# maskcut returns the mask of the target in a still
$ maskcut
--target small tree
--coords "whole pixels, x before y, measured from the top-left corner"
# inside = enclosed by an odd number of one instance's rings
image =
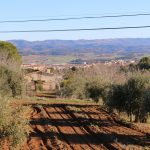
[[[140,69],[150,69],[150,57],[144,57],[139,61],[138,66]]]
[[[22,94],[23,90],[23,78],[22,74],[20,70],[13,70],[6,66],[0,66],[0,82],[1,80],[0,85],[0,93],[5,94],[3,95],[8,95],[8,94],[14,97]]]
[[[4,42],[0,41],[0,93],[3,94],[10,95],[14,97],[18,95],[21,95],[23,90],[22,86],[23,84],[23,77],[21,69],[21,56],[20,56],[18,51],[16,47],[12,44],[8,42]]]
[[[5,53],[5,58],[9,64],[9,60],[12,60],[18,62],[20,65],[21,63],[21,57],[16,47],[12,44],[8,42],[6,42],[0,41],[0,56],[4,56]]]
[[[103,98],[104,93],[106,86],[103,82],[96,80],[98,81],[94,81],[86,83],[85,87],[86,95],[87,97],[92,99],[96,102],[98,102],[100,98]]]
[[[111,107],[123,112],[125,112],[130,116],[130,120],[132,123],[132,115],[135,115],[135,122],[141,122],[142,118],[145,118],[149,110],[148,107],[146,110],[146,104],[149,102],[148,98],[148,94],[146,95],[148,92],[150,88],[150,80],[148,75],[144,74],[137,73],[137,75],[133,75],[132,77],[128,79],[126,83],[121,85],[114,85],[112,89],[112,90],[109,91],[109,99],[107,103],[110,108],[111,105]]]
[[[139,122],[140,120],[140,116],[143,112],[141,111],[143,110],[142,107],[145,100],[144,97],[145,92],[150,85],[150,81],[148,77],[143,75],[135,75],[137,76],[133,77],[130,79],[128,81],[125,85],[125,89],[127,94],[127,100],[126,98],[127,106],[127,110],[131,117],[132,114],[136,115],[135,116],[135,122]]]
[[[109,109],[111,109],[109,110],[116,109],[120,112],[124,112],[126,109],[126,103],[125,99],[126,95],[126,92],[123,86],[124,85],[113,85],[109,87],[109,89],[108,93],[105,94],[107,94],[105,98],[107,99],[105,99],[105,103],[108,107],[109,105]]]
[[[148,88],[144,93],[144,101],[142,105],[142,108],[140,116],[139,115],[140,122],[146,123],[150,112],[150,88]]]

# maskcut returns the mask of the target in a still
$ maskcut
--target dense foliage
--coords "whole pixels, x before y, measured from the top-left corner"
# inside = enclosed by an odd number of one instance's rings
[[[0,41],[0,53],[1,57],[5,55],[2,54],[5,54],[7,62],[9,63],[9,60],[13,60],[19,63],[21,63],[21,57],[16,47],[12,44],[8,42],[6,42]]]
[[[26,108],[19,107],[12,109],[14,108],[10,107],[10,101],[6,98],[0,96],[0,104],[1,102],[0,109],[0,150],[3,146],[3,143],[7,138],[9,142],[9,146],[10,148],[14,147],[13,148],[18,146],[26,140],[26,136],[28,135],[28,118],[27,120],[26,115],[28,111]]]
[[[136,122],[146,122],[150,111],[150,77],[150,73],[147,67],[139,69],[140,64],[146,64],[143,66],[148,66],[147,58],[142,58],[137,65],[129,65],[128,67],[124,67],[120,68],[115,66],[107,66],[103,65],[95,66],[88,68],[76,70],[70,70],[66,75],[63,82],[61,84],[61,95],[66,97],[70,97],[82,99],[84,98],[88,99],[92,99],[97,102],[102,99],[104,105],[109,107],[110,110],[116,110],[119,112],[124,112],[130,117],[130,121],[133,121],[133,115]]]
[[[138,66],[140,69],[150,69],[150,57],[144,57],[139,61]]]
[[[28,131],[27,126],[28,128],[28,120],[26,117],[26,112],[24,108],[20,107],[13,108],[10,104],[10,99],[15,98],[13,97],[19,96],[23,94],[23,75],[21,69],[21,58],[18,52],[16,47],[11,44],[7,42],[0,42],[0,149],[4,149],[3,145],[6,140],[11,150],[12,147],[15,148],[24,142],[27,136]]]
[[[20,69],[13,70],[9,67],[7,66],[0,66],[0,92],[2,95],[6,95],[13,96],[13,97],[18,96],[23,94],[23,77]]]
[[[150,91],[150,81],[149,74],[145,73],[138,73],[137,71],[137,73],[131,76],[124,84],[118,85],[114,85],[112,86],[110,92],[109,90],[108,96],[106,100],[107,104],[109,107],[114,109],[114,108],[121,112],[126,112],[130,117],[130,121],[132,121],[132,115],[136,116],[135,117],[135,122],[146,122],[148,115],[148,114],[150,111],[149,109],[146,109],[147,106],[150,98],[148,94]],[[150,105],[149,106],[150,108]]]

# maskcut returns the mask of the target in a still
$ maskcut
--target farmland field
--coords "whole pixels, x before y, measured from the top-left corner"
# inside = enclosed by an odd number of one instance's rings
[[[44,55],[28,55],[26,56],[22,56],[23,60],[23,63],[26,64],[34,63],[39,64],[44,64],[42,63],[47,64],[65,64],[70,62],[70,61],[75,59],[76,57],[72,55],[68,56],[70,55],[64,56],[60,56]]]
[[[30,124],[31,130],[29,138],[26,144],[21,148],[24,150],[38,150],[63,149],[68,150],[72,149],[77,150],[84,149],[89,150],[112,149],[110,150],[117,149],[127,149],[134,148],[138,149],[145,148],[149,149],[150,143],[150,138],[149,136],[150,132],[148,130],[144,132],[141,130],[128,127],[124,126],[117,122],[115,116],[111,116],[107,111],[94,104],[64,103],[38,103],[40,104],[34,103],[28,103],[28,105],[31,105],[30,120]]]

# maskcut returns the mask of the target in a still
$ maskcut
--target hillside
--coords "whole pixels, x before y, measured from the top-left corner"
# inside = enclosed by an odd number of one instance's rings
[[[89,59],[98,59],[100,57],[107,58],[125,58],[136,58],[141,57],[145,55],[149,55],[150,53],[150,38],[125,38],[123,39],[116,39],[86,40],[52,40],[40,41],[36,41],[30,42],[32,41],[18,40],[10,40],[10,42],[17,46],[17,47],[22,55],[33,55],[31,54],[41,55],[64,56],[68,56],[73,55]]]

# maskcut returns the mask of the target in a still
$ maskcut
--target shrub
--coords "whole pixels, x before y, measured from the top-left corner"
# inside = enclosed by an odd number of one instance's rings
[[[12,44],[8,42],[6,42],[0,41],[0,57],[1,59],[0,60],[1,64],[4,60],[4,62],[10,64],[10,61],[14,61],[20,64],[21,64],[21,57],[16,47]]]
[[[126,95],[123,85],[112,85],[109,90],[105,98],[107,99],[105,99],[105,103],[108,107],[109,106],[110,111],[112,109],[116,109],[120,112],[124,111],[126,106],[125,103],[124,97],[126,97]]]
[[[84,85],[85,87],[85,80],[82,76],[82,74],[80,74],[81,72],[80,73],[78,72],[74,73],[69,73],[69,74],[62,82],[60,86],[61,87],[60,91],[61,90],[60,92],[62,96],[67,97],[73,97],[82,99],[85,98]]]
[[[132,115],[135,115],[135,122],[144,122],[142,121],[150,110],[147,108],[150,107],[148,99],[150,98],[148,93],[150,92],[150,81],[149,74],[137,72],[134,74],[123,84],[119,85],[113,85],[110,91],[109,92],[108,100],[107,101],[107,105],[112,108],[114,108],[121,112],[125,112],[130,116],[130,120],[132,123]],[[149,106],[147,106],[148,104]]]
[[[28,120],[25,116],[28,110],[22,107],[18,107],[13,109],[14,108],[10,107],[10,104],[7,98],[2,98],[0,95],[0,141],[1,147],[3,143],[7,138],[9,147],[16,147],[23,143],[27,138],[28,132]]]
[[[138,66],[140,69],[150,69],[150,57],[144,57],[139,61]]]
[[[95,102],[98,102],[101,97],[104,101],[105,93],[106,88],[107,90],[108,83],[103,81],[104,80],[98,79],[94,79],[86,83],[85,88],[86,93],[86,97],[89,98],[93,99]]]
[[[101,96],[104,100],[106,90],[108,89],[109,84],[113,84],[113,82],[120,82],[120,79],[122,83],[122,81],[125,79],[122,79],[122,75],[118,76],[119,72],[117,73],[116,67],[112,68],[102,65],[99,66],[95,66],[88,68],[82,69],[78,69],[75,71],[70,72],[65,75],[65,77],[62,83],[61,84],[61,92],[63,96],[71,97],[72,96],[79,99],[88,98],[95,100],[93,101],[98,101]]]
[[[22,94],[23,92],[23,76],[21,72],[21,70],[17,69],[19,70],[13,70],[11,69],[7,66],[0,66],[0,93],[4,95],[9,95],[14,97]]]

